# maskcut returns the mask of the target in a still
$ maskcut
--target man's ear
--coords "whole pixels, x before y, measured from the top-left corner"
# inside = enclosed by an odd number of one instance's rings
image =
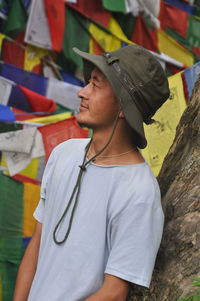
[[[119,117],[120,118],[125,118],[124,113],[121,111],[120,110]]]

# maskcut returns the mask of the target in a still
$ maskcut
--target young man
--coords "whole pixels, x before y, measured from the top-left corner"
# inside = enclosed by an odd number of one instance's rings
[[[81,99],[80,112],[77,116],[77,122],[93,129],[93,139],[72,139],[61,144],[54,149],[47,164],[43,178],[41,190],[41,199],[34,215],[37,221],[35,231],[26,251],[19,269],[13,301],[59,301],[91,301],[126,300],[130,282],[144,286],[149,287],[156,256],[161,240],[163,225],[163,215],[160,199],[160,191],[156,180],[146,162],[140,154],[137,148],[144,148],[147,144],[144,133],[143,122],[148,123],[152,122],[151,118],[159,107],[165,102],[169,95],[168,82],[158,61],[147,51],[141,47],[131,45],[101,56],[88,54],[74,49],[83,59],[85,80],[87,84],[78,94]]]

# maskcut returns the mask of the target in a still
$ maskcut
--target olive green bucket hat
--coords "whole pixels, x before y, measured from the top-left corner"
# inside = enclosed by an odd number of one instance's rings
[[[157,59],[148,51],[142,47],[137,45],[129,45],[112,52],[107,52],[100,55],[96,55],[83,52],[76,48],[72,48],[76,53],[82,57],[84,69],[83,72],[86,83],[88,84],[92,70],[96,67],[106,76],[110,83],[120,104],[123,113],[128,123],[137,135],[137,146],[140,148],[145,148],[147,144],[144,131],[143,122],[149,124],[153,122],[152,117],[155,113],[169,97],[169,90],[168,81],[161,65]]]

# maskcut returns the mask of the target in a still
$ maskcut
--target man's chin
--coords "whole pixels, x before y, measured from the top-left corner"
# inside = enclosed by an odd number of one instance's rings
[[[76,118],[78,125],[83,128],[85,127],[90,128],[90,126],[87,122],[81,121],[80,122],[79,118]]]
[[[77,121],[78,125],[82,128],[84,127],[88,127],[88,125],[86,123],[80,122]]]

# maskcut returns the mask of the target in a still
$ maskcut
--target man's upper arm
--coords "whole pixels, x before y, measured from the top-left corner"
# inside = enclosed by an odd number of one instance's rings
[[[98,291],[94,294],[86,299],[85,301],[125,301],[128,294],[129,288],[129,283],[119,278],[109,274],[105,274],[105,277],[103,285],[99,291]]]
[[[41,235],[42,229],[42,223],[41,223],[37,221],[36,222],[35,228],[31,239],[32,243],[34,241],[35,244],[40,244]]]

